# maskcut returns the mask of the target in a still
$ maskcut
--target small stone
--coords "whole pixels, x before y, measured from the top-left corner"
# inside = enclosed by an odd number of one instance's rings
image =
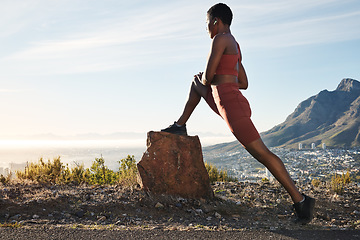
[[[175,206],[179,208],[183,207],[182,206],[182,204],[180,203],[176,203]]]
[[[219,219],[222,217],[221,214],[220,214],[216,212],[215,212],[214,216]]]
[[[84,215],[85,214],[84,211],[80,210],[81,211],[77,211],[75,214],[77,217],[82,218]]]
[[[212,220],[212,216],[211,218],[210,216],[206,218],[207,221],[211,221]]]
[[[198,214],[203,214],[203,210],[201,209],[197,209],[194,211]]]
[[[11,217],[10,218],[9,220],[13,220],[17,221],[21,218],[21,214],[17,214]]]
[[[31,217],[34,219],[39,219],[40,217],[40,216],[35,214]]]
[[[164,208],[164,205],[159,202],[157,202],[155,206],[155,208]]]
[[[186,212],[191,213],[195,212],[192,210],[194,209],[187,209]]]

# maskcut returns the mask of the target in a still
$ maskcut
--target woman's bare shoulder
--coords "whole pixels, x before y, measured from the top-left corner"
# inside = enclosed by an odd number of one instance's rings
[[[238,44],[235,38],[232,34],[218,34],[214,37],[213,41],[213,45],[222,45],[224,49],[224,54],[237,54],[238,50]]]

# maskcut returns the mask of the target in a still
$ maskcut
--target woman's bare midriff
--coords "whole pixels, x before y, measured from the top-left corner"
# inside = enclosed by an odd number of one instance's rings
[[[238,83],[238,79],[237,76],[231,75],[215,75],[213,81],[212,80],[211,85],[217,85],[215,86],[225,83]]]

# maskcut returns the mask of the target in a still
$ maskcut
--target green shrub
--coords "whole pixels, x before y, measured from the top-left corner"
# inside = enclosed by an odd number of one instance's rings
[[[58,157],[53,159],[53,162],[49,159],[46,163],[42,158],[40,158],[38,163],[31,163],[26,167],[24,171],[16,171],[16,175],[18,179],[23,180],[27,179],[30,180],[40,183],[60,183],[61,175],[64,169],[64,167],[60,160],[60,157]]]
[[[16,175],[19,180],[28,180],[44,184],[81,184],[85,183],[89,184],[100,185],[108,184],[111,185],[118,184],[129,186],[134,186],[137,182],[137,168],[134,156],[128,156],[128,157],[119,161],[120,165],[118,172],[111,170],[105,164],[104,157],[96,158],[95,159],[90,168],[86,168],[82,165],[76,164],[74,168],[69,168],[68,165],[63,165],[61,162],[60,157],[55,158],[52,160],[45,161],[41,157],[37,163],[31,163],[22,171],[16,171]],[[9,180],[3,176],[0,176],[0,182],[7,183]]]
[[[111,184],[109,185],[116,184],[118,181],[118,174],[112,170],[111,170],[106,166],[105,165],[105,161],[102,156],[101,158],[95,158],[95,160],[90,168],[90,170],[86,170],[86,174],[89,178],[89,183],[92,184],[102,185],[107,184]]]
[[[11,173],[9,174],[6,176],[5,176],[1,174],[0,175],[0,182],[3,184],[8,184],[11,180],[12,174]]]
[[[321,181],[317,179],[312,179],[311,183],[314,187],[318,187],[320,185]]]
[[[210,182],[213,183],[218,181],[221,182],[233,182],[237,181],[237,179],[228,175],[227,171],[223,170],[219,170],[213,165],[206,162],[205,161],[205,166],[209,176]]]
[[[338,194],[342,194],[344,191],[344,187],[351,182],[350,174],[348,170],[346,174],[335,174],[335,175],[331,177],[330,186],[333,191]]]
[[[121,185],[130,186],[135,186],[137,183],[137,177],[138,171],[135,158],[132,156],[128,155],[127,158],[122,159],[119,161],[118,161],[120,165],[119,170],[119,182]]]
[[[89,174],[86,170],[83,165],[76,164],[76,166],[70,169],[67,164],[66,167],[67,168],[64,168],[60,177],[60,181],[57,183],[66,184],[70,184],[68,183],[77,184],[89,183]]]

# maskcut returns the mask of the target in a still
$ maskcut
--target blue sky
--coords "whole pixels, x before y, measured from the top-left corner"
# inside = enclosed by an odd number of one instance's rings
[[[204,69],[211,41],[206,31],[206,10],[216,2],[202,0],[198,1],[138,1],[107,0],[101,1],[69,0],[34,0],[30,1],[0,0],[0,137],[41,134],[72,135],[85,133],[142,132],[164,128],[177,119],[182,110],[193,75]],[[234,17],[231,29],[242,49],[243,61],[249,80],[249,89],[243,92],[250,102],[253,114],[252,118],[259,131],[264,131],[284,121],[300,102],[324,89],[334,90],[343,77],[360,80],[360,2],[356,0],[304,0],[300,1],[284,0],[235,0],[225,2],[232,8]],[[231,136],[225,123],[202,101],[188,123],[188,132],[192,135],[201,132],[209,132]]]

